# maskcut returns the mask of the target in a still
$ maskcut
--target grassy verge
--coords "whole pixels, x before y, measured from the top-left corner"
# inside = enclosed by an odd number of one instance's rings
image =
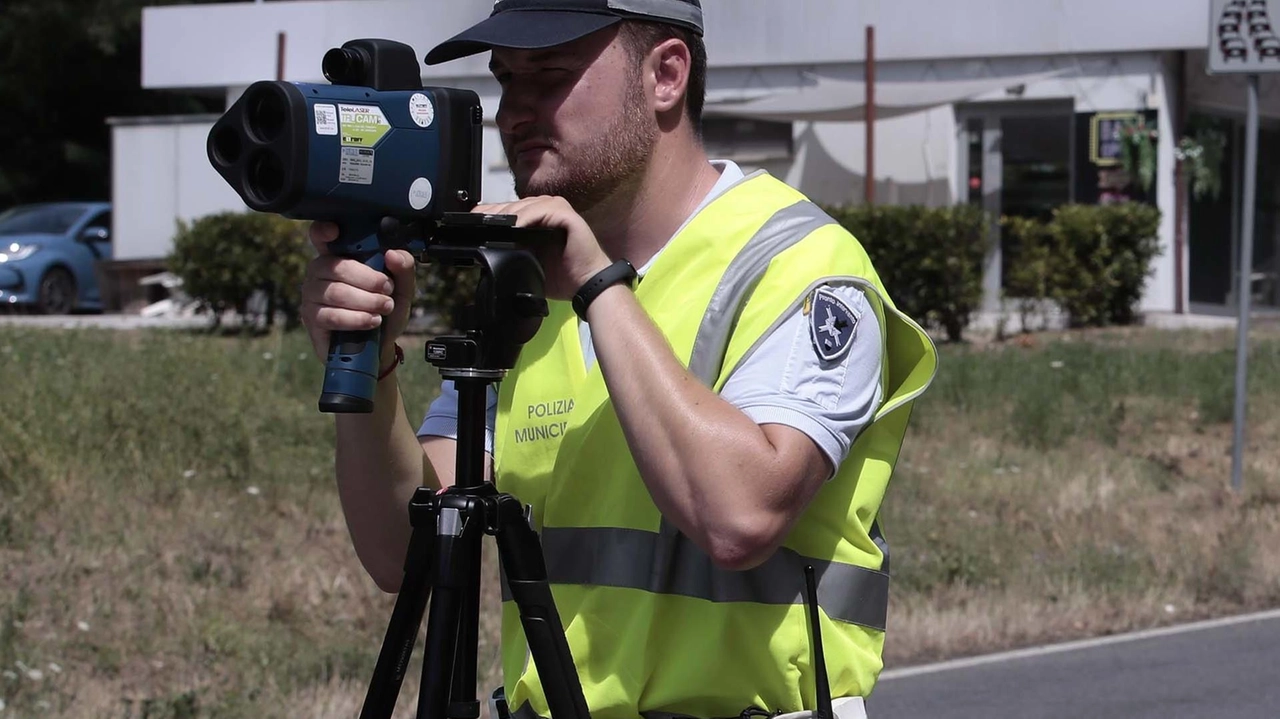
[[[1280,388],[1280,345],[1272,332],[1251,351],[1249,430],[1243,493],[1230,491],[1234,335],[1121,330],[1042,337],[1017,343],[947,348],[939,381],[917,408],[907,450],[884,511],[894,550],[895,591],[886,661],[900,664],[1005,647],[1100,634],[1280,605],[1280,442],[1280,415],[1274,409]]]
[[[0,340],[0,676],[1,716],[130,718],[356,716],[394,600],[376,590],[354,559],[332,482],[332,421],[315,410],[321,372],[302,334],[242,339],[173,332],[117,332],[5,329]],[[1280,335],[1260,336],[1252,355],[1249,462],[1242,494],[1229,491],[1232,338],[1230,334],[1114,331],[1041,336],[1023,342],[945,347],[939,382],[918,406],[902,463],[885,507],[886,529],[894,549],[895,580],[887,660],[892,665],[1280,605],[1280,414],[1273,410],[1280,388]],[[480,658],[481,685],[497,683],[496,583],[488,562]],[[408,406],[424,409],[439,385],[434,369],[412,358],[401,370]],[[412,714],[419,667],[411,669],[397,715]]]

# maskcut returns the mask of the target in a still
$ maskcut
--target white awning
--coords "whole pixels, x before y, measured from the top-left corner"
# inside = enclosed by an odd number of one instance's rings
[[[807,72],[802,75],[807,84],[797,88],[782,88],[772,91],[755,90],[749,95],[708,97],[706,111],[708,116],[731,116],[766,120],[847,122],[864,120],[866,107],[866,85],[864,81],[829,77]],[[1037,73],[992,77],[906,80],[900,79],[877,79],[875,86],[876,117],[883,119],[916,113],[936,107],[970,100],[993,91],[1019,86],[1064,74],[1067,70],[1059,69]]]

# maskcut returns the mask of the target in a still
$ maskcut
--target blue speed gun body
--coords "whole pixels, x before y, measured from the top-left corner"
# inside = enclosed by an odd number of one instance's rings
[[[401,248],[419,256],[443,214],[469,211],[479,202],[482,112],[477,94],[462,89],[423,87],[417,58],[410,46],[387,40],[353,40],[326,53],[322,67],[331,85],[268,81],[254,82],[212,127],[206,144],[211,164],[253,210],[299,219],[334,222],[340,237],[329,246],[331,254],[355,259],[384,272],[384,252]],[[322,412],[372,412],[381,341],[381,329],[333,333],[319,406]]]

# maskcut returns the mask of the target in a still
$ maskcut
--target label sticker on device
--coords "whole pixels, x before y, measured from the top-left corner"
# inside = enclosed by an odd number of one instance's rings
[[[433,189],[430,182],[427,178],[421,177],[415,180],[410,187],[409,196],[409,204],[415,210],[424,210],[431,202],[433,194]]]
[[[391,127],[380,107],[373,105],[350,105],[342,104],[338,106],[341,126],[341,145],[371,147],[375,146],[381,138],[389,132]]]
[[[317,104],[313,107],[315,118],[315,126],[317,134],[333,136],[338,134],[338,120],[336,106],[329,104]]]
[[[375,152],[372,148],[349,147],[342,147],[341,152],[339,183],[370,185],[373,181]]]
[[[414,93],[409,100],[409,110],[411,117],[416,124],[423,128],[429,127],[434,119],[434,107],[431,101],[425,94],[419,93]]]

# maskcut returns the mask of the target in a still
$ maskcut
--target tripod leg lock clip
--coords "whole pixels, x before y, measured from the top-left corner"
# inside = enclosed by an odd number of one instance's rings
[[[506,699],[504,687],[499,686],[492,694],[489,699],[490,718],[494,719],[512,719]]]

